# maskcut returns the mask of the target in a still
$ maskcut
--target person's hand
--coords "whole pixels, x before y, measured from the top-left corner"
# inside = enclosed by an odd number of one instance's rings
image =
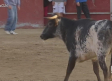
[[[20,10],[20,6],[18,6],[18,10]]]
[[[78,2],[75,4],[78,6],[80,6],[80,3]]]
[[[53,7],[55,4],[55,2],[53,0],[52,3]]]
[[[53,0],[48,0],[50,2]]]
[[[10,9],[12,9],[12,6],[10,5],[7,7]]]
[[[68,2],[64,2],[64,5],[68,4],[66,3]]]

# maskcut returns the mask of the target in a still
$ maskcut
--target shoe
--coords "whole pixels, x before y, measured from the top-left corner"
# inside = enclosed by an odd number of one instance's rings
[[[8,31],[5,31],[7,35],[8,34],[12,34]]]
[[[15,34],[19,34],[13,31],[10,31],[10,34],[17,35]]]

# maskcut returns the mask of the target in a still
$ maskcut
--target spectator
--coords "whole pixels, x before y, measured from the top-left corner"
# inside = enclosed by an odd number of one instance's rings
[[[20,9],[20,0],[4,0],[5,3],[8,7],[8,17],[7,22],[5,26],[5,30],[6,34],[15,34],[13,35],[17,34],[19,33],[15,33],[14,30],[16,29],[17,19],[17,7],[19,11]]]
[[[67,0],[52,0],[53,9],[53,13],[60,13],[61,16],[62,14],[62,17],[65,12],[65,7]]]
[[[50,4],[51,0],[45,0],[43,1],[44,5],[44,17],[47,17],[48,9],[48,5]]]
[[[47,17],[48,15],[48,6],[52,0],[43,0],[44,12],[44,17]],[[46,25],[48,20],[44,18],[44,25]]]
[[[89,10],[87,4],[87,0],[76,0],[76,4],[77,12],[77,19],[81,19],[81,12],[82,10],[86,18],[90,18],[90,15]]]

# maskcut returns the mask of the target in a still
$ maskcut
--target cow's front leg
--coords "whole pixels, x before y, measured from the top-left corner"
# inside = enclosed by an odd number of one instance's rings
[[[104,81],[108,81],[108,71],[105,60],[105,56],[103,55],[99,55],[98,58],[100,66],[103,71],[104,77]]]
[[[74,68],[77,58],[74,51],[73,50],[70,54],[68,65],[65,78],[64,81],[68,81],[69,77],[71,73]]]
[[[97,60],[92,59],[93,66],[93,70],[97,77],[97,80],[100,81],[101,81],[99,73],[99,65]]]

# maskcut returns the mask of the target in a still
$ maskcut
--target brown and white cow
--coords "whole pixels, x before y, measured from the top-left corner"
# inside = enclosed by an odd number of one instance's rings
[[[96,21],[91,19],[89,19],[73,20],[61,17],[60,17],[57,15],[56,15],[52,17],[48,17],[50,20],[44,30],[40,37],[45,40],[50,38],[54,38],[55,36],[59,36],[64,42],[70,54],[67,70],[66,75],[64,81],[68,81],[70,75],[77,61],[80,62],[82,62],[90,59],[91,61],[92,59],[93,68],[95,75],[96,73],[97,79],[99,81],[101,81],[99,74],[99,67],[97,66],[101,65],[100,66],[103,71],[104,77],[104,81],[108,81],[109,80],[108,71],[106,64],[105,59],[108,54],[111,54],[112,50],[112,22],[109,20],[100,20]]]

